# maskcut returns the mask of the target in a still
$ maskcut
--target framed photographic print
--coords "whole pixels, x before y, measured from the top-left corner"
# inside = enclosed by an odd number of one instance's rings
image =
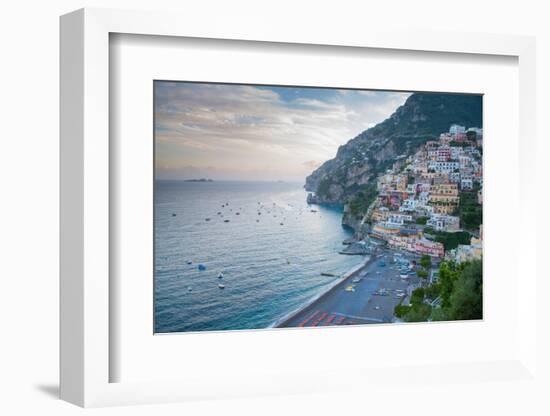
[[[531,38],[469,34],[431,34],[349,30],[329,35],[321,29],[306,33],[269,26],[238,35],[222,24],[209,29],[190,18],[165,14],[86,9],[61,17],[61,210],[61,397],[84,407],[365,388],[376,389],[398,377],[404,386],[432,381],[526,380],[535,371],[536,323],[529,318],[536,306],[531,289],[536,283],[533,217],[527,216],[534,156],[529,144],[534,136],[534,46]],[[509,218],[517,218],[516,240],[510,242]]]
[[[154,192],[155,274],[155,333],[275,328],[302,328],[379,323],[482,319],[482,207],[483,163],[482,95],[469,94],[429,93],[167,81],[155,80],[154,84],[155,174]]]

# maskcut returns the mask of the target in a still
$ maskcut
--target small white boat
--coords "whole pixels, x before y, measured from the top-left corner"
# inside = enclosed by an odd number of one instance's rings
[[[220,272],[218,276],[219,279],[222,279],[224,276],[222,272]]]
[[[218,288],[220,289],[224,289],[225,287],[225,285],[220,283],[219,285],[218,283]]]

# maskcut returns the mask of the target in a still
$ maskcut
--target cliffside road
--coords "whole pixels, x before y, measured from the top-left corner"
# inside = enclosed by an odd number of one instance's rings
[[[335,287],[316,301],[282,323],[277,327],[318,327],[322,326],[385,323],[392,322],[394,308],[408,292],[410,286],[418,284],[418,278],[412,275],[407,279],[400,279],[398,264],[393,262],[393,251],[383,250],[363,268],[340,284]]]

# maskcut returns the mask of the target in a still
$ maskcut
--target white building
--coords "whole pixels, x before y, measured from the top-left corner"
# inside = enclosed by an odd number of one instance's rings
[[[461,176],[460,172],[453,172],[449,174],[449,181],[453,183],[460,183],[461,177]]]
[[[410,194],[416,194],[416,190],[417,188],[416,184],[408,184],[406,190],[407,193]]]
[[[399,211],[404,212],[410,211],[414,211],[415,210],[417,205],[417,201],[414,199],[408,198],[410,199],[408,199],[404,201],[399,209]]]
[[[452,146],[451,149],[451,159],[455,160],[459,159],[460,156],[464,154],[464,148],[459,146]]]
[[[426,225],[431,227],[438,231],[454,232],[459,230],[459,217],[441,214],[433,214],[428,220]]]
[[[425,216],[431,216],[433,213],[433,208],[431,205],[423,204],[418,203],[416,206],[415,212],[420,215]]]
[[[431,188],[431,184],[429,183],[424,182],[420,182],[418,183],[417,184],[419,193],[420,192],[429,192]]]
[[[455,161],[445,161],[447,162],[431,161],[428,168],[438,173],[447,173],[447,174],[459,169],[459,163]]]
[[[462,169],[472,164],[472,159],[470,156],[462,155],[458,157],[458,161],[460,166]]]
[[[461,180],[460,184],[461,190],[472,190],[473,188],[473,178],[471,177],[462,177]]]
[[[395,213],[397,214],[393,214],[388,217],[387,223],[393,225],[402,225],[406,222],[408,222],[412,221],[412,215],[400,214]]]
[[[427,205],[430,199],[430,193],[427,191],[422,191],[418,196],[418,202],[415,207],[420,204],[425,205]]]
[[[458,124],[454,124],[450,126],[449,132],[452,136],[453,135],[464,133],[466,132],[466,130],[465,126],[457,125]]]

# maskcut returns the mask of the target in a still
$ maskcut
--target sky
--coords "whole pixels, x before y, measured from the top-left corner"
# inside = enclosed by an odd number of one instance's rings
[[[411,93],[358,90],[244,85],[155,81],[155,167],[157,179],[185,179],[210,178],[215,180],[304,181],[307,176],[325,161],[334,157],[338,147],[365,130],[386,119],[404,102]]]

